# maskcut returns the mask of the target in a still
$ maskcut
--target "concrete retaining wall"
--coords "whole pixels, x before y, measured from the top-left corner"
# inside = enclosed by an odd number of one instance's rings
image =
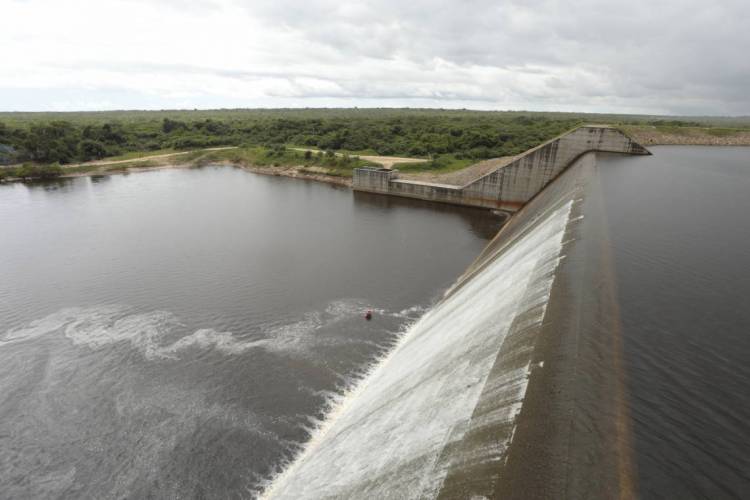
[[[354,180],[353,185],[355,190],[380,193],[388,193],[389,189],[389,183],[392,179],[396,171],[382,168],[359,168],[354,170]]]
[[[644,155],[651,154],[648,150],[615,128],[603,126],[583,126],[545,143],[523,154],[510,163],[464,186],[454,186],[398,179],[398,171],[382,169],[355,169],[352,189],[364,191],[462,205],[516,211],[532,198],[583,154],[594,151]]]

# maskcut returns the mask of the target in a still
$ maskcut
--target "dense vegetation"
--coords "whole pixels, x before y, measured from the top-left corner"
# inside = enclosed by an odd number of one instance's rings
[[[177,150],[224,145],[261,145],[272,148],[282,144],[311,147],[326,150],[376,153],[382,155],[426,156],[452,153],[459,158],[479,159],[518,153],[574,126],[579,121],[571,118],[551,119],[543,116],[439,111],[371,110],[345,112],[290,111],[201,112],[122,114],[110,113],[86,115],[41,115],[23,119],[13,116],[6,122],[0,121],[0,143],[13,148],[17,159],[23,161],[72,163],[119,155],[130,151]]]
[[[143,111],[75,113],[0,113],[0,164],[27,161],[43,164],[58,162],[64,164],[147,151],[169,151],[231,145],[253,148],[261,146],[267,151],[281,151],[281,145],[307,147],[348,153],[430,157],[432,166],[517,154],[586,121],[631,124],[645,124],[668,127],[696,126],[708,123],[697,119],[688,121],[650,117],[556,113],[500,112],[477,112],[460,110],[370,109],[301,109],[289,110]],[[712,124],[727,127],[749,125],[724,121]]]

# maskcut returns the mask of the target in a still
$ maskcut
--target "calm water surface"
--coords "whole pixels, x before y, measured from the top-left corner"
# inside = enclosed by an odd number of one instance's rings
[[[750,498],[750,148],[653,147],[654,156],[641,158],[599,157],[599,161],[620,304],[636,470],[642,498]]]
[[[234,498],[249,496],[305,442],[332,396],[340,392],[451,284],[496,232],[500,221],[484,211],[465,210],[360,194],[327,185],[260,176],[230,168],[212,167],[67,180],[46,185],[0,185],[0,498]],[[376,311],[372,322],[361,319],[366,308]]]

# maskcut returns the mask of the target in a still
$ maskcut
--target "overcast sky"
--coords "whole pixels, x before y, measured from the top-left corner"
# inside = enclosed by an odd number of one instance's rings
[[[391,106],[680,114],[750,115],[750,0],[567,0],[368,0],[0,0],[0,110],[78,110],[249,107],[387,107]]]

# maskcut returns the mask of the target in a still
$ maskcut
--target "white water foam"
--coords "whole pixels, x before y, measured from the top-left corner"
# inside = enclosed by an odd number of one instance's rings
[[[534,220],[534,225],[481,271],[421,318],[359,384],[338,401],[298,457],[266,486],[263,496],[269,498],[434,498],[447,474],[447,465],[439,463],[442,453],[463,438],[498,352],[515,319],[522,314],[530,316],[526,321],[541,324],[563,246],[563,239],[573,201]],[[507,399],[508,406],[484,418],[513,424],[520,410],[528,381],[527,365],[499,380],[498,388]],[[495,445],[501,453],[510,444],[509,440]]]
[[[313,347],[327,343],[342,342],[346,339],[322,338],[314,334],[321,329],[329,327],[338,322],[359,316],[366,307],[365,301],[349,299],[330,302],[322,311],[307,312],[300,320],[285,324],[269,326],[262,332],[261,338],[242,339],[229,332],[206,327],[173,341],[173,339],[186,326],[173,314],[166,311],[136,312],[126,306],[116,305],[65,308],[21,327],[8,331],[0,340],[0,344],[28,340],[53,333],[60,332],[75,345],[98,349],[105,346],[123,342],[128,342],[148,359],[176,359],[180,353],[190,349],[211,349],[226,355],[240,354],[258,348],[274,352],[303,356],[308,355]],[[393,313],[378,308],[375,313],[398,318],[409,318],[419,313],[420,308],[416,307]]]

